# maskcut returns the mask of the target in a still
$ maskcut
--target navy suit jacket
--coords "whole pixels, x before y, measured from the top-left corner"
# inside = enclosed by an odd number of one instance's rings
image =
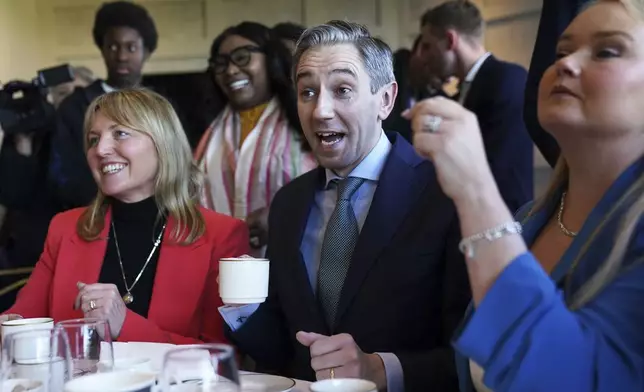
[[[591,0],[544,0],[535,45],[533,52],[525,90],[525,101],[524,114],[526,126],[531,137],[541,153],[553,168],[559,156],[559,147],[555,139],[542,128],[539,123],[537,113],[538,87],[543,74],[556,60],[556,47],[559,37],[578,13],[579,9]]]
[[[271,263],[269,297],[230,338],[242,352],[251,356],[265,372],[267,368],[288,376],[313,381],[316,376],[310,367],[310,350],[296,341],[295,336],[298,331],[314,332],[327,335],[349,333],[364,352],[393,352],[399,359],[403,368],[405,391],[458,391],[458,385],[450,339],[461,319],[470,297],[469,283],[463,257],[457,249],[460,233],[454,204],[441,190],[432,164],[417,155],[410,144],[396,133],[388,134],[393,146],[382,173],[367,217],[357,243],[341,296],[338,312],[338,326],[330,331],[310,285],[300,248],[302,238],[316,190],[322,189],[325,182],[325,169],[319,168],[301,176],[282,188],[272,202],[269,221],[268,257]]]
[[[503,198],[510,210],[514,213],[522,206],[533,199],[534,193],[533,175],[534,169],[534,146],[526,129],[522,115],[524,91],[527,73],[521,66],[499,60],[490,55],[483,63],[469,88],[464,104],[466,108],[477,115],[488,160],[493,174]]]

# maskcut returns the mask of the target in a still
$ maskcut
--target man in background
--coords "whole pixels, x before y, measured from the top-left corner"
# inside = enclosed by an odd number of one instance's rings
[[[451,77],[456,77],[460,82],[458,101],[477,116],[479,122],[488,160],[497,184],[504,200],[511,211],[516,211],[522,206],[533,199],[534,193],[533,175],[534,170],[533,153],[533,144],[526,129],[522,113],[524,94],[527,72],[519,65],[499,60],[484,48],[484,23],[480,10],[471,1],[451,0],[427,11],[421,19],[422,40],[421,45],[422,54],[427,63],[429,72],[446,82]]]
[[[83,132],[83,123],[86,109],[93,99],[105,93],[118,89],[139,86],[141,82],[145,63],[157,48],[158,36],[155,24],[146,9],[141,6],[128,1],[118,1],[103,4],[96,14],[93,30],[93,39],[103,58],[107,71],[107,80],[97,80],[85,88],[78,88],[60,104],[57,114],[57,123],[52,136],[49,176],[55,193],[64,210],[88,205],[96,195],[97,188],[86,161]]]

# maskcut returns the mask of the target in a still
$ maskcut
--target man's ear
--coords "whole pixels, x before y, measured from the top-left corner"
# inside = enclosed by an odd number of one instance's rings
[[[397,82],[394,81],[385,86],[381,88],[378,94],[380,94],[380,109],[378,115],[379,121],[384,121],[389,115],[393,109],[398,91],[398,87]]]
[[[458,34],[455,30],[451,29],[448,29],[445,34],[445,41],[447,50],[455,50],[458,45]]]

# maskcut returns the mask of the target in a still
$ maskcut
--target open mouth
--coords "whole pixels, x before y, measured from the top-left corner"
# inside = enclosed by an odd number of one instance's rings
[[[331,132],[318,132],[317,135],[321,142],[323,146],[332,146],[342,141],[345,136],[345,135],[341,133]]]
[[[232,91],[236,91],[244,88],[248,86],[250,83],[248,79],[244,79],[246,80],[240,80],[233,82],[229,83],[229,89]]]
[[[118,173],[124,169],[127,165],[128,164],[107,164],[109,165],[104,165],[101,170],[103,175],[112,175]]]

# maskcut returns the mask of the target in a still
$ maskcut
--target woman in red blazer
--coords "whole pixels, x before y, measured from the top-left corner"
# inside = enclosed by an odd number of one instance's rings
[[[83,317],[107,318],[113,338],[123,341],[145,341],[184,344],[224,340],[222,320],[217,308],[222,305],[217,284],[219,259],[248,253],[248,232],[244,222],[198,207],[200,179],[198,170],[192,160],[189,145],[177,116],[169,103],[158,94],[143,89],[126,89],[102,95],[89,106],[85,120],[86,153],[88,164],[100,190],[90,207],[62,212],[52,219],[43,253],[28,282],[19,294],[15,304],[6,313],[23,317],[52,317],[55,321]]]

